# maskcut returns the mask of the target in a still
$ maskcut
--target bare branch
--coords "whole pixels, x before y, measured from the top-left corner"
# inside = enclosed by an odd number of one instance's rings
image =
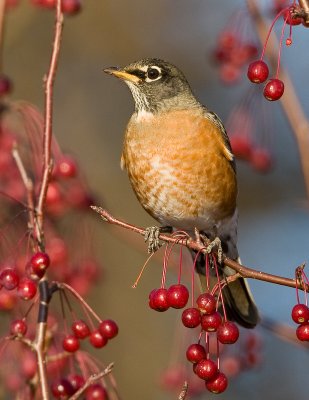
[[[27,196],[28,215],[29,215],[28,225],[30,232],[34,232],[33,231],[35,225],[34,204],[34,195],[33,184],[32,180],[28,177],[27,173],[21,158],[16,144],[15,144],[12,150],[12,155],[14,159],[25,187]]]
[[[43,218],[44,220],[43,212],[46,195],[52,166],[51,157],[52,124],[53,112],[53,89],[56,73],[60,50],[63,22],[63,15],[61,11],[61,0],[57,0],[56,14],[55,31],[52,54],[49,69],[45,83],[45,105],[44,128],[43,164],[43,174],[37,207],[37,215],[38,223],[37,236],[40,244],[42,244]]]
[[[255,279],[275,284],[296,288],[296,285],[299,289],[308,291],[309,287],[303,283],[298,282],[294,279],[288,278],[267,273],[242,265],[227,257],[223,257],[224,264],[234,270],[241,276],[245,278]],[[116,225],[144,236],[145,232],[145,229],[136,226],[117,219],[109,214],[108,212],[100,207],[92,206],[90,207],[99,214],[105,222]],[[176,238],[170,235],[164,234],[160,234],[159,239],[165,242],[183,245],[190,249],[207,253],[206,248],[198,241],[191,238]]]
[[[100,379],[107,375],[111,373],[114,366],[114,363],[111,363],[102,371],[96,374],[91,375],[87,380],[83,386],[73,395],[67,400],[76,400],[85,392],[87,388]]]

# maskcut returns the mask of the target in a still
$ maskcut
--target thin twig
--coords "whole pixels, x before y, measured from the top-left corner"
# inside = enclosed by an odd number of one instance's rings
[[[4,39],[3,41],[4,32],[4,28],[6,5],[6,0],[0,0],[0,72],[2,72],[2,63],[3,49],[3,45]]]
[[[96,374],[91,375],[87,380],[83,386],[73,395],[67,400],[77,400],[87,389],[87,388],[100,379],[107,375],[111,373],[114,366],[114,363],[111,363],[102,371]]]
[[[53,43],[53,47],[49,70],[45,83],[45,105],[44,128],[43,164],[43,175],[40,190],[37,207],[38,230],[37,235],[40,244],[42,245],[43,219],[44,219],[43,211],[46,197],[51,170],[52,163],[51,162],[51,151],[52,129],[53,107],[53,89],[56,73],[60,50],[63,22],[63,15],[61,11],[61,0],[57,0],[55,30],[55,34]]]
[[[17,144],[15,144],[12,150],[12,156],[14,159],[20,174],[22,180],[26,190],[27,199],[28,219],[28,227],[31,233],[33,231],[35,225],[34,204],[34,189],[32,180],[28,177],[27,173],[19,153],[18,149]]]
[[[182,389],[179,395],[178,400],[185,400],[186,396],[187,396],[188,388],[188,383],[185,381]]]
[[[235,261],[225,256],[223,259],[224,264],[232,269],[242,277],[259,280],[271,283],[295,288],[297,287],[302,290],[306,289],[308,292],[309,288],[308,285],[301,284],[294,279],[284,277],[267,273],[254,269],[250,268]],[[100,207],[92,206],[91,208],[99,214],[105,222],[116,225],[144,236],[145,232],[145,229],[136,226],[119,220],[112,216],[105,210]],[[186,238],[182,239],[176,238],[170,235],[160,234],[159,239],[165,242],[171,243],[175,243],[186,246],[187,248],[205,253],[207,252],[204,245],[198,241],[191,238]]]
[[[57,0],[55,19],[55,29],[52,52],[49,68],[45,84],[45,109],[44,122],[43,145],[43,171],[41,185],[36,210],[36,214],[35,235],[40,249],[44,251],[43,235],[44,209],[46,196],[51,170],[51,152],[52,130],[53,106],[53,89],[56,73],[59,56],[62,33],[63,21],[63,15],[61,11],[61,0]],[[52,294],[45,277],[40,281],[40,302],[38,314],[38,320],[36,328],[36,348],[38,368],[41,391],[41,396],[43,400],[49,400],[49,388],[47,376],[46,359],[46,351],[45,347],[48,310],[49,304]]]
[[[285,93],[280,100],[283,110],[289,122],[297,142],[306,190],[308,200],[309,198],[309,122],[304,112],[292,82],[286,70],[281,68],[280,75],[280,79],[284,82],[285,88]],[[268,32],[268,26],[261,13],[256,0],[247,0],[247,6],[257,30],[258,35],[261,42],[263,45]],[[273,34],[269,41],[266,50],[266,54],[274,70],[276,68],[278,55],[278,42]]]

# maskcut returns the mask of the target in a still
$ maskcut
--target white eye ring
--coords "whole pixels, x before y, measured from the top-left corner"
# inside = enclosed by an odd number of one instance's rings
[[[146,76],[145,81],[149,83],[149,82],[153,82],[160,79],[162,76],[162,69],[157,66],[149,66],[146,72]]]

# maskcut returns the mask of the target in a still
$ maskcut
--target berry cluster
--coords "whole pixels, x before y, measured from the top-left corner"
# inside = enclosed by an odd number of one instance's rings
[[[198,256],[196,258],[192,270],[192,302],[191,307],[184,309],[182,313],[182,324],[188,328],[199,328],[200,332],[198,342],[190,345],[187,349],[186,354],[187,360],[193,363],[193,371],[199,378],[205,381],[206,388],[213,393],[221,393],[226,390],[228,384],[228,380],[224,373],[220,371],[219,349],[219,345],[226,344],[233,344],[238,340],[239,334],[239,330],[235,323],[227,320],[226,314],[223,301],[221,280],[216,260],[216,257],[206,254],[206,280],[207,292],[199,295],[196,300],[196,304],[194,304],[194,271]],[[178,309],[182,309],[187,305],[189,298],[189,291],[186,286],[180,283],[182,270],[182,257],[180,257],[178,283],[172,285],[166,290],[165,284],[168,260],[170,256],[173,245],[166,247],[163,265],[162,280],[161,288],[152,290],[149,295],[149,307],[160,312],[166,311],[170,308]],[[210,357],[210,336],[215,335],[217,343],[217,360],[213,361]],[[217,277],[217,284],[211,291],[209,282],[211,273]],[[180,233],[175,232],[174,235],[179,238]],[[211,264],[214,271],[209,270]],[[205,343],[202,343],[203,338]]]
[[[264,83],[268,78],[269,74],[269,70],[268,66],[264,60],[263,61],[268,41],[273,28],[277,20],[282,16],[284,20],[281,33],[277,66],[275,77],[268,80],[264,87],[263,93],[265,98],[270,101],[275,101],[281,98],[284,92],[284,82],[279,77],[280,64],[282,44],[284,36],[284,32],[286,25],[290,25],[289,36],[285,39],[286,46],[290,46],[292,43],[292,27],[301,24],[303,20],[297,16],[297,11],[299,10],[299,6],[297,6],[294,0],[293,3],[283,7],[279,7],[279,10],[272,23],[267,36],[260,59],[251,63],[248,68],[247,76],[250,81],[257,84]]]
[[[20,275],[16,268],[12,267],[7,267],[3,268],[0,272],[0,282],[1,288],[5,289],[10,292],[16,289],[15,296],[23,300],[30,300],[34,298],[36,294],[37,290],[37,286],[36,282],[43,277],[48,267],[50,262],[49,257],[46,253],[38,252],[34,254],[26,265],[24,277]],[[11,298],[14,299],[13,295]]]
[[[220,368],[229,380],[236,377],[243,372],[247,372],[261,364],[261,341],[260,337],[256,332],[252,332],[244,329],[237,342],[237,346],[223,346],[219,341],[220,357]],[[160,381],[162,386],[165,390],[177,393],[184,381],[187,381],[189,386],[188,395],[192,397],[202,395],[205,391],[205,380],[200,378],[197,374],[192,374],[192,370],[189,365],[183,363],[183,356],[179,352],[178,345],[170,357],[171,359],[170,366],[162,372]],[[183,338],[189,350],[192,346],[193,350],[200,343],[196,343],[189,345],[192,341],[195,329],[187,329]],[[209,341],[209,359],[216,357],[218,350],[217,340]],[[201,346],[203,354],[206,353],[205,346]],[[174,334],[179,336],[178,331]]]
[[[51,392],[56,399],[66,399],[77,391],[96,370],[94,358],[89,356],[86,352],[78,351],[81,346],[81,341],[88,339],[90,344],[97,349],[104,347],[109,341],[118,335],[118,326],[115,321],[109,319],[101,320],[80,296],[68,284],[60,291],[61,298],[65,297],[65,302],[72,317],[71,330],[67,329],[67,318],[64,305],[62,305],[63,323],[63,328],[59,329],[60,319],[50,314],[47,326],[47,336],[53,339],[47,342],[47,367],[49,376],[52,382],[51,387]],[[15,392],[28,390],[22,379],[31,380],[37,375],[37,367],[35,355],[24,346],[16,352],[24,359],[22,365],[11,373],[10,367],[1,374],[6,376],[5,381],[9,390]],[[24,317],[15,319],[10,324],[10,335],[8,339],[14,340],[14,346],[9,346],[7,350],[13,365],[15,357],[18,340],[32,341],[35,333],[35,324],[33,320],[32,305],[26,312]],[[85,399],[108,399],[106,384],[97,383],[89,386],[85,393]],[[89,322],[87,323],[82,319],[76,317],[75,308],[71,303],[70,294],[74,296],[80,302]],[[98,321],[94,324],[91,315]],[[14,379],[7,379],[10,374]],[[58,344],[61,340],[61,351]],[[67,332],[64,336],[61,331]],[[84,367],[89,364],[88,368]]]
[[[188,308],[183,311],[182,316],[182,322],[185,327],[190,328],[200,327],[201,331],[198,342],[190,345],[187,349],[186,354],[187,359],[193,364],[193,372],[200,378],[205,380],[206,388],[213,393],[221,393],[226,390],[228,383],[226,375],[220,371],[219,354],[219,343],[224,344],[233,344],[238,340],[239,334],[238,327],[232,322],[227,320],[226,317],[222,318],[221,314],[218,310],[218,301],[211,293],[203,293],[197,298],[196,303],[197,307]],[[215,333],[218,344],[217,362],[211,361],[209,349],[210,334]],[[205,345],[201,344],[203,334],[205,337]]]
[[[245,65],[257,55],[258,51],[255,41],[245,23],[249,20],[247,13],[245,15],[242,9],[231,18],[232,26],[228,26],[220,35],[217,41],[216,47],[213,51],[212,58],[219,66],[219,76],[222,81],[227,84],[231,84],[236,82],[242,77],[242,70]]]
[[[107,344],[108,340],[114,338],[118,333],[118,327],[116,323],[112,320],[105,320],[100,322],[98,328],[91,331],[89,327],[85,321],[81,320],[77,320],[73,322],[71,327],[72,333],[65,336],[62,343],[62,346],[65,351],[72,353],[76,352],[80,347],[80,343],[79,341],[89,337],[89,341],[91,345],[95,348],[102,348]]]
[[[297,338],[301,341],[309,341],[309,312],[307,291],[305,289],[305,304],[300,302],[298,287],[296,289],[297,304],[292,308],[291,316],[294,322],[299,325],[296,330],[296,334]],[[309,284],[309,281],[304,271],[303,266],[297,268],[295,273],[296,281],[300,283],[300,287],[306,288]]]

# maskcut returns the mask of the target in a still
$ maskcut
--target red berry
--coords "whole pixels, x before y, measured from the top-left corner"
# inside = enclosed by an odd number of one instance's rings
[[[79,339],[84,339],[88,336],[90,335],[90,330],[87,324],[82,320],[78,320],[73,322],[71,328],[75,336]]]
[[[185,307],[188,301],[189,297],[189,292],[185,285],[180,284],[176,284],[169,287],[167,291],[167,299],[169,306],[178,309]]]
[[[222,65],[219,70],[220,79],[221,79],[223,83],[228,84],[233,84],[239,79],[241,75],[241,69],[230,62]]]
[[[259,172],[264,173],[268,172],[271,169],[272,165],[272,158],[270,153],[267,149],[263,149],[262,148],[258,149],[254,149],[251,154],[250,162],[253,168]]]
[[[293,321],[298,324],[302,324],[308,322],[309,320],[309,309],[307,305],[303,304],[298,304],[293,307],[291,314]]]
[[[30,279],[34,281],[37,281],[41,279],[45,274],[45,270],[37,270],[37,272],[34,272],[33,267],[29,261],[26,265],[25,270],[26,276]]]
[[[222,320],[221,314],[219,312],[215,311],[214,313],[210,314],[206,314],[202,316],[201,323],[202,329],[208,332],[213,332],[217,330],[221,324]]]
[[[238,45],[238,40],[234,33],[226,31],[226,32],[221,33],[218,42],[219,48],[230,50]]]
[[[280,99],[284,92],[284,84],[281,80],[277,79],[270,79],[267,83],[264,88],[264,92],[263,93],[265,98],[270,101],[275,101],[279,99]]]
[[[16,304],[17,300],[17,298],[14,292],[0,291],[0,310],[3,311],[9,311],[13,309]]]
[[[196,308],[187,308],[189,309],[185,309],[182,314],[182,322],[185,327],[190,328],[194,328],[198,326],[200,324],[201,320],[201,316],[200,311]]]
[[[108,341],[107,337],[103,336],[99,330],[94,330],[90,335],[89,340],[92,346],[96,348],[100,348],[104,347],[107,343]]]
[[[225,391],[228,385],[228,380],[226,376],[222,372],[218,372],[213,379],[210,380],[206,382],[206,388],[211,392],[217,394],[221,393]]]
[[[32,3],[35,5],[40,6],[46,8],[54,8],[56,5],[57,0],[32,0]]]
[[[296,331],[296,335],[299,340],[304,341],[309,341],[309,325],[307,322],[306,324],[300,325],[298,327]]]
[[[108,395],[106,390],[102,385],[98,384],[94,384],[90,386],[89,386],[86,391],[85,394],[85,400],[108,400]]]
[[[62,178],[71,178],[76,176],[77,172],[77,164],[75,160],[71,157],[67,155],[58,160],[58,161],[55,167],[55,176]]]
[[[67,379],[70,383],[74,390],[74,392],[75,392],[81,388],[85,383],[85,378],[84,380],[83,376],[75,374],[71,374],[69,375],[68,375]]]
[[[28,278],[22,278],[19,283],[18,287],[17,288],[17,294],[20,298],[24,300],[28,300],[33,299],[37,292],[37,287],[34,281]]]
[[[67,335],[63,340],[62,345],[64,350],[68,352],[77,352],[75,351],[79,350],[80,344],[78,339],[73,335]]]
[[[49,267],[50,263],[50,259],[47,253],[39,252],[37,252],[31,257],[30,262],[33,272],[38,275],[43,271],[45,272],[48,267]]]
[[[216,375],[218,371],[217,366],[212,360],[208,359],[201,359],[203,360],[199,361],[194,370],[195,373],[202,379],[207,380],[211,379]]]
[[[102,335],[109,339],[111,339],[115,337],[118,333],[118,325],[112,320],[104,320],[100,322],[98,329]]]
[[[217,331],[217,337],[220,343],[225,344],[231,344],[235,343],[238,339],[239,335],[239,330],[236,324],[230,321],[224,321],[220,326]]]
[[[62,12],[67,14],[72,15],[77,14],[81,9],[81,4],[80,0],[62,0],[61,6],[62,10]]]
[[[267,65],[264,61],[260,60],[252,62],[249,66],[247,74],[248,78],[251,82],[259,84],[265,82],[268,77],[269,73],[269,70]]]
[[[12,83],[10,79],[5,75],[4,74],[0,74],[0,96],[2,96],[8,94],[12,91]]]
[[[70,396],[74,394],[74,389],[71,384],[67,379],[61,379],[57,381],[56,381],[52,384],[51,389],[53,396],[60,399],[66,399]]]
[[[233,134],[230,138],[231,147],[233,152],[237,158],[244,160],[249,160],[251,156],[252,150],[252,145],[247,135],[237,134]]]
[[[204,293],[200,295],[199,296],[196,301],[198,309],[203,313],[209,314],[213,313],[216,309],[217,302],[214,296],[209,293]]]
[[[293,8],[289,8],[283,15],[283,19],[287,21],[285,22],[290,25],[300,25],[302,23],[303,19],[298,17],[294,18],[292,17],[293,13]]]
[[[150,297],[149,302],[150,307],[157,311],[162,311],[160,312],[166,311],[169,307],[169,305],[167,299],[167,289],[161,288],[152,291],[149,296]]]
[[[186,352],[186,356],[188,360],[189,361],[193,363],[197,363],[203,359],[207,358],[206,357],[206,353],[205,349],[202,345],[198,344],[193,344],[189,346]]]
[[[18,286],[19,282],[19,277],[17,272],[14,268],[6,267],[8,268],[4,268],[0,273],[0,283],[4,288],[8,290],[12,290],[16,288]]]
[[[10,332],[12,335],[23,336],[26,334],[27,330],[27,325],[24,319],[19,319],[12,321],[10,327]]]
[[[27,380],[31,380],[36,375],[38,368],[36,355],[31,351],[29,350],[25,351],[25,350],[22,352],[22,356],[20,360],[20,374],[21,372],[23,378]]]

